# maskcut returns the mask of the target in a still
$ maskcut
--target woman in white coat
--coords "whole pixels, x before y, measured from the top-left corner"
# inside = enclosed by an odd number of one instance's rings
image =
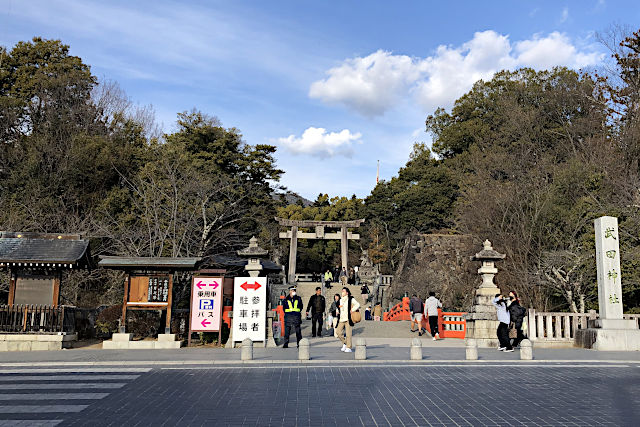
[[[343,345],[341,351],[346,352],[352,352],[352,330],[354,323],[351,318],[351,313],[356,311],[360,308],[360,304],[352,297],[348,288],[344,287],[342,290],[339,309],[338,322],[336,333],[337,337],[342,341]],[[346,337],[343,337],[343,330],[346,331]]]

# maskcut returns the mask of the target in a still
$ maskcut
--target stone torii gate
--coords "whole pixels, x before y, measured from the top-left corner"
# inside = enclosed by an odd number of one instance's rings
[[[348,240],[359,240],[360,236],[347,230],[349,228],[357,228],[366,220],[362,219],[345,221],[324,221],[302,220],[293,220],[275,217],[275,219],[281,226],[290,227],[289,231],[279,233],[279,237],[283,239],[290,239],[289,267],[288,274],[288,283],[295,283],[297,248],[297,239],[323,239],[325,240],[336,239],[341,239],[341,255],[342,267],[348,267]],[[315,232],[299,232],[298,228],[315,228]],[[337,229],[341,230],[338,232],[332,232],[326,233],[324,228]]]

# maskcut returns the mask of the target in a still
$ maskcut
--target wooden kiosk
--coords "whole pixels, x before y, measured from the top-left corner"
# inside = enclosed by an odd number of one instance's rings
[[[152,348],[180,348],[181,342],[176,340],[176,334],[172,334],[170,329],[171,321],[173,274],[177,271],[194,271],[202,258],[130,257],[101,256],[98,265],[105,268],[121,270],[125,272],[123,307],[119,333],[113,334],[112,341],[103,341],[103,349]],[[128,310],[157,310],[166,311],[165,334],[158,334],[158,341],[132,341],[132,334],[126,332],[126,318]]]

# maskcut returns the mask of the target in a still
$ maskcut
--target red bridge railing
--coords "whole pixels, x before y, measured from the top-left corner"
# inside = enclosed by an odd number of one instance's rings
[[[455,338],[464,339],[466,335],[466,321],[464,318],[465,312],[444,312],[438,308],[438,324],[439,336],[442,338]],[[404,297],[401,303],[396,304],[390,311],[383,314],[383,321],[411,321],[411,314],[409,304],[410,298]],[[422,327],[431,333],[428,321],[423,315],[423,319],[421,323]]]

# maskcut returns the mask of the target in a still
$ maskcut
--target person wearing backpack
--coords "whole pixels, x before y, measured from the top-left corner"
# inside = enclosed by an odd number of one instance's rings
[[[520,300],[519,300],[515,291],[510,291],[509,295],[510,303],[508,309],[510,316],[511,323],[510,328],[516,330],[516,336],[513,342],[512,347],[517,348],[522,340],[526,338],[525,337],[522,331],[522,326],[524,318],[526,314],[526,309],[520,305]]]

